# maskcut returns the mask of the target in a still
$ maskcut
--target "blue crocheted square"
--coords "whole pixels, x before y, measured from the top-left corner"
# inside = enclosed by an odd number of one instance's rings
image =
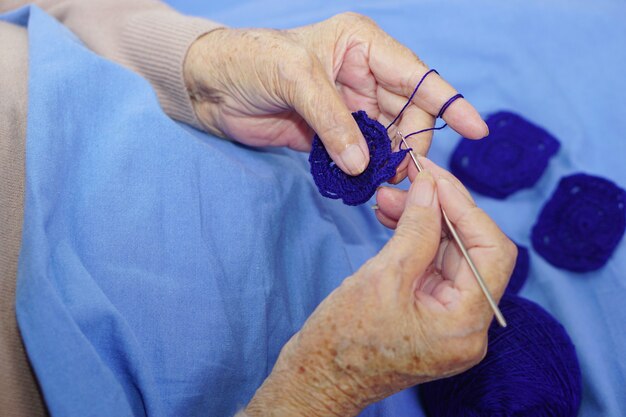
[[[543,208],[532,230],[532,243],[535,250],[550,263],[561,268],[577,272],[583,272],[595,270],[603,266],[611,256],[622,237],[626,226],[626,192],[609,180],[600,177],[579,173],[561,179],[560,183],[552,196]]]
[[[560,146],[558,140],[545,130],[535,125],[518,115],[510,112],[503,111],[490,115],[486,120],[490,133],[486,138],[477,141],[463,138],[459,143],[450,160],[450,171],[468,187],[484,195],[499,199],[503,199],[519,190],[532,187],[538,180],[545,170],[550,158],[556,154]]]

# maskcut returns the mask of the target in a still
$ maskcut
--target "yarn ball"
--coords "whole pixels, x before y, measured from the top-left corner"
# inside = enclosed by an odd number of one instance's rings
[[[530,262],[528,249],[522,245],[516,244],[518,251],[518,253],[515,266],[506,289],[507,293],[517,294],[521,289],[525,283],[528,277]]]
[[[494,322],[489,329],[489,342],[486,357],[476,366],[458,375],[420,385],[419,390],[422,404],[428,417],[573,417],[577,415],[581,400],[581,373],[574,345],[563,326],[547,312],[535,303],[512,294],[505,294],[499,305],[509,324],[504,329]]]
[[[535,250],[550,263],[557,267],[576,272],[584,272],[596,270],[606,264],[624,234],[626,223],[626,192],[609,180],[600,177],[579,173],[561,179],[554,193],[544,206],[532,230],[532,243]]]
[[[551,157],[556,154],[560,146],[558,140],[545,130],[535,125],[518,115],[510,112],[503,111],[490,115],[486,120],[490,133],[486,138],[479,141],[462,138],[451,157],[450,164],[451,172],[461,180],[468,187],[484,195],[499,199],[503,199],[522,189],[532,187],[538,180],[544,172]]]
[[[314,135],[309,161],[314,181],[322,195],[334,199],[342,199],[346,205],[358,205],[367,202],[374,194],[379,185],[392,178],[396,174],[396,169],[409,150],[401,150],[392,153],[392,143],[384,126],[377,121],[369,118],[364,110],[352,113],[368,145],[370,156],[370,162],[364,172],[357,176],[351,176],[343,172],[332,160],[318,135]]]

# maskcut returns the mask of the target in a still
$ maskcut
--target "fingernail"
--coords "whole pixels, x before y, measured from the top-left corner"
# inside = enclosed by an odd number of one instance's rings
[[[352,176],[358,175],[364,171],[367,165],[367,161],[365,155],[359,146],[355,144],[349,146],[340,153],[340,158],[346,168]]]
[[[488,136],[490,132],[489,129],[489,128],[485,121],[483,119],[484,131],[485,132],[486,132],[483,137],[484,138]]]
[[[431,206],[434,198],[434,180],[431,174],[427,171],[423,171],[416,176],[415,180],[410,189],[408,200],[410,204],[425,207]]]

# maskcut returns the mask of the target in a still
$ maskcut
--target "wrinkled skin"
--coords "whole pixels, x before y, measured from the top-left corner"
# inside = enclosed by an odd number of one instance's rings
[[[376,216],[381,223],[397,231],[385,247],[325,299],[283,349],[274,368],[241,415],[252,416],[354,416],[370,404],[414,384],[458,373],[478,362],[486,353],[487,331],[493,315],[460,252],[442,228],[441,207],[445,209],[458,230],[495,298],[500,299],[515,262],[516,248],[483,211],[477,208],[466,189],[450,174],[424,158],[427,173],[417,174],[408,157],[398,169],[392,183],[409,176],[413,183],[409,192],[386,187],[378,190]],[[185,60],[184,75],[197,117],[207,131],[253,146],[284,146],[309,152],[314,131],[318,133],[336,164],[348,174],[357,175],[368,165],[367,146],[349,112],[362,109],[385,125],[396,116],[427,68],[417,57],[378,28],[370,19],[349,12],[311,26],[282,31],[258,29],[219,29],[200,38],[191,47]],[[431,73],[395,127],[406,133],[433,125],[440,106],[457,92],[440,77]],[[487,127],[473,107],[465,99],[454,101],[443,118],[450,126],[465,137],[477,139],[488,135]],[[408,140],[416,153],[425,154],[430,144],[430,132]]]
[[[393,189],[394,199],[379,198],[379,205],[392,217],[395,210],[401,211],[395,234],[381,252],[345,281],[320,304],[301,329],[284,347],[272,373],[258,391],[246,410],[248,416],[354,416],[370,404],[412,385],[462,372],[480,361],[486,352],[488,328],[493,315],[469,268],[455,244],[442,231],[440,207],[444,208],[461,235],[472,257],[495,298],[499,301],[514,266],[517,248],[484,212],[476,206],[466,190],[451,174],[422,157],[430,173],[418,174],[409,193]]]
[[[361,173],[370,161],[367,145],[350,113],[362,109],[386,126],[398,114],[427,68],[415,55],[384,32],[371,19],[347,12],[317,24],[284,31],[264,29],[226,29],[216,30],[198,39],[189,50],[184,69],[185,81],[191,96],[196,114],[205,129],[215,134],[228,137],[251,146],[287,146],[296,150],[310,151],[313,131],[318,133],[333,159],[344,172],[354,175]],[[457,92],[437,74],[430,74],[397,126],[405,133],[432,126],[434,118],[445,101]],[[465,100],[457,100],[446,112],[444,121],[467,138],[482,138],[488,134],[487,126],[473,107]],[[426,154],[430,143],[430,132],[411,139],[410,145],[421,154]],[[396,182],[407,175],[408,160],[400,167]]]

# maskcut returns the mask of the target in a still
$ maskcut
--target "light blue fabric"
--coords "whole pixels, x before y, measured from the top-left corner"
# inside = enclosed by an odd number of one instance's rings
[[[162,113],[148,84],[137,76],[87,51],[72,35],[35,7],[8,17],[28,26],[30,47],[29,102],[25,222],[18,281],[18,322],[53,416],[227,416],[246,403],[271,368],[283,343],[297,330],[318,302],[385,242],[390,234],[377,224],[368,206],[353,208],[319,196],[309,175],[305,155],[283,150],[253,150],[220,140],[172,122]],[[440,72],[485,113],[502,109],[515,111],[548,129],[562,142],[563,148],[535,188],[499,202],[477,196],[477,200],[515,241],[529,246],[530,227],[561,176],[580,171],[605,176],[626,187],[625,142],[626,48],[625,5],[615,2],[501,2],[424,1],[284,2],[267,0],[214,3],[181,1],[174,6],[233,25],[287,27],[314,22],[346,9],[368,14]],[[626,306],[626,242],[622,241],[610,263],[598,273],[574,274],[553,268],[531,250],[531,276],[522,294],[546,307],[565,325],[577,346],[585,383],[581,417],[621,416],[626,408]],[[422,416],[410,389],[369,408],[363,416]],[[430,156],[444,165],[458,137],[450,130],[437,133]]]
[[[28,21],[30,60],[25,223],[18,281],[18,318],[24,341],[53,416],[228,416],[247,403],[273,366],[281,348],[325,296],[386,241],[388,233],[377,225],[367,205],[355,210],[320,196],[311,180],[304,155],[278,150],[253,150],[185,128],[172,121],[162,112],[148,83],[136,75],[90,52],[52,18],[33,6]],[[393,400],[390,406],[377,405],[365,415],[381,415],[383,409],[394,410]],[[26,22],[26,9],[13,20]],[[414,393],[408,393],[409,402],[416,403]]]

